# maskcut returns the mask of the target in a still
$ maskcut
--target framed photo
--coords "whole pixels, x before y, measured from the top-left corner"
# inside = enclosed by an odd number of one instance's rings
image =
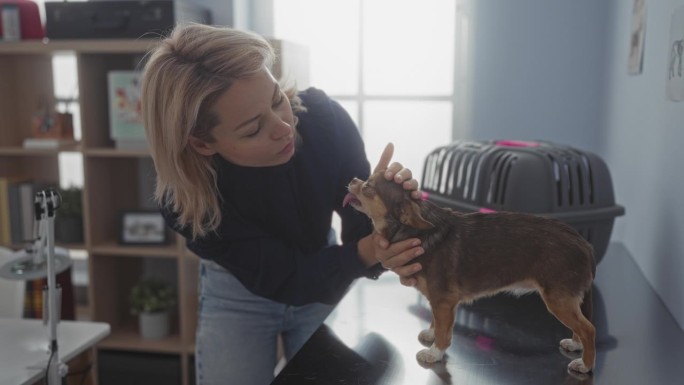
[[[165,220],[159,212],[153,211],[130,211],[121,213],[121,222],[120,243],[127,245],[160,245],[168,243],[167,232]]]
[[[108,72],[108,91],[109,105],[110,135],[111,139],[118,143],[119,141],[128,142],[137,142],[146,143],[146,139],[145,134],[141,111],[141,71],[134,71],[116,70]]]
[[[633,6],[631,31],[630,40],[630,47],[628,61],[628,73],[631,75],[637,75],[642,73],[644,50],[644,44],[646,24],[646,9],[645,0],[634,0]]]
[[[669,54],[668,65],[667,90],[667,98],[672,101],[679,102],[684,101],[684,10],[684,6],[681,6],[673,11],[670,29],[670,35],[668,47]]]

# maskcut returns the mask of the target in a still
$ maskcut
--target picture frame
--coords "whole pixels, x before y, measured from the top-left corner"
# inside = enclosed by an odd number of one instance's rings
[[[670,34],[668,48],[668,55],[667,82],[666,87],[667,99],[674,102],[680,102],[684,101],[684,4],[674,10],[671,17]]]
[[[138,70],[112,70],[107,73],[109,108],[110,137],[116,144],[117,148],[124,147],[133,147],[144,148],[146,145],[146,138],[144,128],[141,106],[141,94],[142,72]]]
[[[120,226],[119,243],[123,245],[163,245],[168,243],[168,235],[165,221],[162,215],[157,211],[150,211],[142,210],[140,211],[125,211],[121,213]]]

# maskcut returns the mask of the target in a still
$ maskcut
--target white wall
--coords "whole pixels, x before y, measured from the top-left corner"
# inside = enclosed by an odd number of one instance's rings
[[[601,121],[602,81],[606,9],[605,1],[585,0],[559,1],[537,0],[471,0],[471,99],[472,106],[470,127],[472,136],[477,139],[540,139],[556,141],[589,150],[596,150]]]
[[[666,101],[666,85],[669,51],[669,35],[672,10],[684,5],[684,0],[647,0],[647,19],[643,73],[632,77],[626,72],[631,21],[632,1],[610,0],[610,6],[608,59],[605,74],[606,93],[602,139],[605,154],[612,168],[618,200],[627,207],[626,218],[617,222],[614,235],[627,246],[648,279],[679,323],[684,329],[684,171],[684,102]]]
[[[585,0],[563,1],[533,0],[472,0],[472,25],[471,99],[472,107],[471,136],[477,139],[507,138],[552,140],[594,151],[606,161],[612,175],[617,202],[626,208],[625,216],[616,218],[613,240],[623,243],[635,259],[649,281],[680,324],[684,328],[684,174],[684,104],[667,101],[665,97],[671,11],[684,4],[684,0],[646,0],[648,11],[643,74],[636,76],[626,74],[633,0]]]

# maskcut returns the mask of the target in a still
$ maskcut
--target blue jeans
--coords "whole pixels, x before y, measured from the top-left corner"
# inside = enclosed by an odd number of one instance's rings
[[[239,385],[267,385],[273,380],[277,357],[277,335],[282,334],[285,358],[289,360],[321,324],[334,306],[317,303],[298,307],[290,306],[261,297],[251,293],[229,272],[214,262],[202,260],[200,265],[199,314],[196,338],[196,385],[234,384]]]

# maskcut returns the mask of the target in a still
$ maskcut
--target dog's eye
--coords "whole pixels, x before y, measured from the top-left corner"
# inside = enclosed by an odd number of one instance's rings
[[[373,186],[372,186],[367,182],[362,185],[361,192],[365,195],[370,197],[374,195],[375,194],[375,190]]]

